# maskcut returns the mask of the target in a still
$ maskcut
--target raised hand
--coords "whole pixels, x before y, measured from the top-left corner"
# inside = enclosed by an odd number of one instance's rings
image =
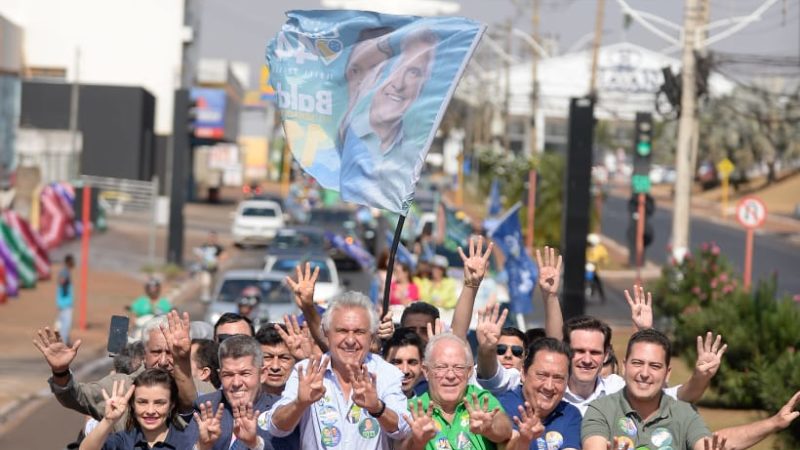
[[[304,373],[302,367],[297,366],[298,376],[298,388],[297,401],[301,404],[305,404],[309,405],[314,403],[323,397],[326,391],[323,381],[325,372],[327,370],[328,360],[327,356],[321,359],[311,358]]]
[[[438,318],[434,320],[433,327],[429,321],[426,325],[428,337],[429,339],[436,335],[443,333],[443,326],[440,319]]]
[[[312,272],[310,263],[306,261],[304,271],[301,269],[301,265],[296,266],[296,271],[297,281],[295,281],[288,275],[285,280],[291,288],[294,294],[295,301],[299,308],[314,308],[313,298],[314,290],[317,279],[319,275],[319,267],[316,267]]]
[[[298,361],[309,358],[312,352],[313,343],[307,328],[301,327],[295,315],[284,315],[284,323],[286,327],[286,332],[281,326],[276,326],[275,328],[290,352],[294,358]]]
[[[376,411],[380,409],[381,405],[381,401],[378,396],[376,388],[376,376],[370,373],[365,364],[360,367],[348,366],[353,390],[351,396],[354,403],[367,411]]]
[[[105,389],[100,390],[105,402],[105,406],[104,419],[113,424],[117,422],[124,414],[128,408],[128,403],[134,391],[134,387],[132,384],[126,392],[124,380],[115,380],[112,385],[112,390],[111,394],[107,393]]]
[[[464,286],[474,288],[478,288],[488,268],[490,258],[493,248],[493,243],[489,243],[484,253],[483,250],[483,236],[478,236],[476,240],[473,236],[469,241],[469,248],[468,250],[469,256],[465,255],[461,247],[458,247],[458,252],[463,262],[464,268]]]
[[[498,304],[494,304],[478,310],[478,321],[476,331],[477,339],[480,346],[486,348],[492,348],[496,347],[504,324],[508,313],[507,308],[500,313]]]
[[[198,446],[199,450],[204,450],[212,448],[221,435],[221,425],[224,409],[222,403],[218,404],[216,412],[213,411],[213,407],[210,401],[199,404],[199,414],[195,411],[194,416],[199,428]]]
[[[392,319],[392,313],[390,310],[383,318],[380,323],[378,327],[377,334],[378,338],[385,340],[390,339],[394,332],[394,325]]]
[[[715,340],[712,332],[707,332],[704,340],[702,336],[697,336],[697,360],[695,366],[695,371],[704,378],[709,379],[713,377],[717,372],[720,366],[722,357],[727,349],[727,344],[722,345],[722,335],[717,335]]]
[[[554,248],[544,246],[544,259],[541,252],[538,248],[536,251],[536,259],[539,271],[539,276],[538,283],[543,296],[557,295],[560,283],[562,259],[560,254],[556,259],[556,252]]]
[[[707,437],[703,439],[704,450],[724,450],[725,448],[727,439],[718,435],[718,434],[714,433],[712,437]]]
[[[797,391],[791,398],[778,412],[774,417],[776,423],[780,430],[787,428],[800,414],[800,411],[795,410],[800,403],[800,391]]]
[[[46,328],[37,330],[37,334],[33,340],[34,346],[42,353],[53,372],[63,372],[69,369],[70,365],[77,355],[77,351],[81,344],[80,338],[74,342],[72,346],[66,345],[62,340],[59,334],[48,327],[44,327]]]
[[[638,330],[649,329],[653,327],[652,294],[648,291],[645,296],[644,286],[634,284],[633,289],[634,294],[632,299],[627,289],[623,292],[631,310],[631,317],[634,324]]]
[[[519,413],[519,417],[515,416],[513,419],[517,426],[520,434],[521,439],[529,445],[532,442],[540,437],[544,434],[545,428],[541,420],[537,414],[535,401],[533,404],[526,402],[523,409],[523,406],[518,406]]]
[[[233,432],[236,437],[251,448],[255,447],[257,443],[257,419],[260,413],[258,410],[253,411],[253,406],[251,402],[246,402],[232,406],[232,410],[234,421]]]
[[[422,400],[418,399],[416,404],[412,403],[410,409],[411,415],[403,414],[403,418],[409,425],[411,429],[413,441],[419,443],[427,443],[436,436],[437,432],[432,416],[433,407],[430,401],[427,410],[424,410]]]
[[[494,417],[499,413],[500,409],[498,408],[489,411],[488,406],[488,397],[484,397],[482,406],[478,399],[477,394],[473,393],[471,400],[467,397],[464,401],[464,404],[467,409],[469,416],[469,428],[471,433],[478,434],[486,434],[491,428]]]
[[[190,324],[189,314],[184,311],[182,319],[177,311],[173,310],[167,314],[168,326],[161,326],[161,330],[164,335],[173,356],[176,360],[181,359],[189,360],[191,351]]]

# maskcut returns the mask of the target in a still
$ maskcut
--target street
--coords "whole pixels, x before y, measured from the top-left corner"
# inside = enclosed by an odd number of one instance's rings
[[[752,279],[754,287],[759,280],[766,279],[774,273],[778,273],[778,293],[787,293],[794,295],[800,293],[800,276],[795,269],[800,246],[778,236],[756,233],[754,240]],[[721,253],[727,257],[737,271],[742,272],[744,264],[745,246],[745,230],[726,226],[693,216],[690,225],[690,238],[692,252],[705,242],[715,242],[721,247]],[[620,243],[627,245],[626,234],[630,215],[627,210],[627,198],[608,196],[603,208],[602,229],[604,234]],[[672,211],[664,208],[657,208],[651,219],[655,234],[653,243],[646,249],[646,258],[659,265],[668,262],[667,245],[670,239],[670,231],[672,227]]]

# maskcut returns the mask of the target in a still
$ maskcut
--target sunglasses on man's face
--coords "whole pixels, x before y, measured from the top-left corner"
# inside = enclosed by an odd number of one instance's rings
[[[523,355],[524,351],[523,347],[518,345],[513,345],[509,346],[505,344],[498,344],[496,349],[497,355],[505,355],[508,349],[511,348],[512,355],[519,358]]]

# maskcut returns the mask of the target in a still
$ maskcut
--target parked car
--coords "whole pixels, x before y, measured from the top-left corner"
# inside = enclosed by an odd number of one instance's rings
[[[265,272],[261,270],[228,270],[221,275],[212,296],[212,300],[207,309],[205,319],[209,323],[214,324],[223,313],[230,312],[238,312],[238,298],[245,288],[256,285],[261,290],[261,299],[254,312],[255,319],[254,323],[267,323],[271,321],[281,321],[283,316],[287,314],[299,314],[299,310],[294,302],[292,290],[285,284],[285,273]]]
[[[316,268],[320,269],[314,292],[314,301],[319,304],[323,304],[343,291],[336,266],[332,259],[323,251],[311,249],[307,251],[297,250],[285,250],[270,252],[265,256],[264,272],[280,272],[294,276],[295,268],[309,261],[312,271]]]
[[[242,246],[252,244],[267,244],[273,239],[279,229],[283,228],[285,225],[281,207],[277,202],[269,200],[245,200],[240,203],[235,213],[232,228],[233,241],[236,246]]]
[[[356,245],[364,248],[363,244],[355,237],[338,235],[331,231],[327,231],[317,226],[294,226],[279,230],[269,248],[268,252],[273,253],[286,250],[305,251],[317,251],[327,253],[333,260],[338,270],[353,271],[362,269],[363,259],[357,261],[352,251],[348,254],[347,245]],[[366,250],[361,253],[371,260],[366,263],[367,268],[373,262],[371,257]]]

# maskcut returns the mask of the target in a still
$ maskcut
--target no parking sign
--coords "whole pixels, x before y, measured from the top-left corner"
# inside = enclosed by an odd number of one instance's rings
[[[759,199],[755,197],[745,197],[740,200],[736,209],[736,216],[738,221],[746,230],[745,260],[744,269],[744,285],[745,289],[749,289],[751,282],[753,245],[753,238],[754,230],[762,226],[766,219],[767,212],[765,204]]]

